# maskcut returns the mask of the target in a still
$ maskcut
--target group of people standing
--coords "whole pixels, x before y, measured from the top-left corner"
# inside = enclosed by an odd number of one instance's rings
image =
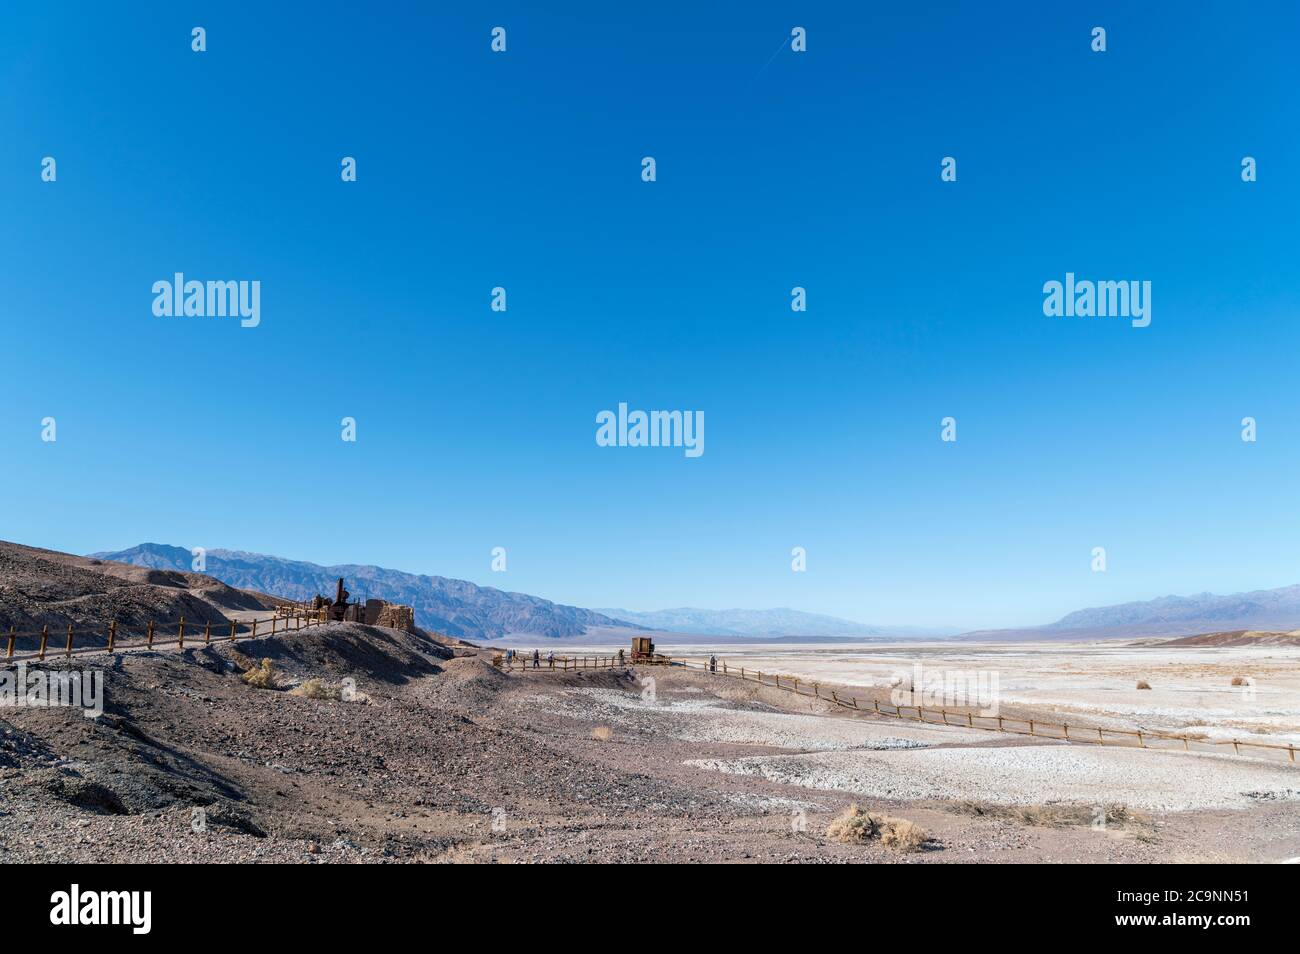
[[[512,649],[506,649],[505,658],[508,668],[513,666],[516,659],[520,657],[516,650]],[[532,664],[532,668],[537,669],[541,669],[543,660],[539,650],[534,649],[531,656]],[[555,655],[553,651],[548,651],[545,658],[548,668],[554,669]],[[525,654],[523,658],[523,668],[528,668],[528,658]]]

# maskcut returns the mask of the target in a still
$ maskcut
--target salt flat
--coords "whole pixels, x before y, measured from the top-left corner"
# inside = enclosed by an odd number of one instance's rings
[[[1300,649],[1283,646],[1182,648],[1126,645],[1127,640],[1083,643],[1040,642],[995,644],[940,642],[830,644],[824,643],[680,643],[661,648],[674,657],[703,661],[711,652],[731,666],[848,686],[884,688],[900,678],[909,682],[918,663],[925,669],[996,673],[1000,705],[1041,709],[1044,719],[1075,714],[1104,726],[1193,733],[1212,739],[1233,739],[1300,744]],[[1254,685],[1232,687],[1233,677],[1248,678]],[[1150,683],[1151,690],[1136,689],[1138,679]]]
[[[791,755],[767,755],[730,759],[696,759],[687,763],[697,767],[815,789],[839,791],[865,797],[904,800],[931,799],[971,799],[1003,804],[1037,804],[1059,802],[1103,805],[1114,803],[1161,812],[1215,808],[1248,808],[1262,800],[1300,800],[1300,774],[1290,767],[1231,757],[1053,745],[1024,745],[1011,747],[916,749],[897,751],[830,751]]]
[[[1027,743],[1023,738],[956,727],[783,711],[751,702],[741,708],[716,697],[675,696],[648,700],[635,691],[583,687],[565,689],[559,694],[533,698],[548,713],[602,721],[619,731],[695,742],[726,743],[788,749],[790,754],[759,754],[734,758],[696,758],[685,763],[696,768],[863,797],[901,800],[972,799],[1001,804],[1037,805],[1046,803],[1121,804],[1149,810],[1245,809],[1263,802],[1300,800],[1300,771],[1290,765],[1228,755]]]

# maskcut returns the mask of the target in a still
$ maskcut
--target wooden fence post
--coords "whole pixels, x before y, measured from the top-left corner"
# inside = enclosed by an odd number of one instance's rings
[[[151,619],[148,624],[147,629],[147,647],[151,649],[154,641],[154,621]]]
[[[1029,722],[1029,733],[1032,737],[1034,734],[1034,720],[1030,719]]]
[[[1145,748],[1145,745],[1142,733],[1140,729],[1137,733],[1137,735],[1140,747]]]
[[[11,626],[8,638],[6,658],[12,659],[14,653],[16,637],[16,627]]]
[[[206,646],[210,644],[211,631],[211,625],[210,621],[205,621],[204,644]]]
[[[231,629],[230,634],[230,640],[233,642],[236,638],[236,623],[232,620],[230,624]]]
[[[251,625],[251,633],[250,638],[256,638],[257,632],[257,624],[258,620],[254,619]]]
[[[39,659],[43,660],[45,659],[48,636],[48,625],[43,626],[39,652]]]
[[[185,620],[183,616],[180,619],[178,630],[178,648],[183,650],[184,638]]]
[[[65,654],[69,659],[72,653],[73,639],[74,638],[73,631],[73,626],[70,622],[68,626],[67,640]]]
[[[114,652],[115,646],[115,641],[117,625],[115,620],[110,623],[110,626],[108,644],[108,652],[110,653]]]

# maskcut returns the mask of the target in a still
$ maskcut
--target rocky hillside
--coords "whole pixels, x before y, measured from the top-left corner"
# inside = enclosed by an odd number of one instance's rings
[[[71,623],[77,630],[95,630],[114,618],[122,626],[143,627],[150,621],[173,624],[183,616],[192,623],[225,622],[224,610],[257,609],[264,605],[257,596],[234,589],[211,576],[174,570],[124,565],[0,541],[0,629],[14,628],[22,634],[46,627],[59,634]]]
[[[1230,631],[1232,632],[1209,633],[1147,643],[1163,647],[1264,647],[1277,646],[1300,647],[1300,631],[1290,632]]]
[[[514,593],[438,576],[419,575],[370,565],[325,566],[249,552],[214,549],[206,551],[206,572],[232,586],[264,592],[291,599],[307,600],[319,593],[332,596],[337,579],[343,576],[353,598],[378,598],[415,607],[417,625],[425,629],[467,639],[495,639],[519,633],[552,638],[581,635],[590,627],[626,625],[596,611],[559,604],[526,594]],[[156,569],[189,570],[193,561],[190,551],[181,547],[146,543],[126,550],[92,556]]]

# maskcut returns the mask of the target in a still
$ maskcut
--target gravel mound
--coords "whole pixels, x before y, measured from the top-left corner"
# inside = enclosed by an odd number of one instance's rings
[[[226,623],[222,609],[253,608],[259,605],[255,599],[207,576],[134,567],[0,542],[0,629],[16,628],[19,633],[31,633],[48,625],[56,636],[72,624],[77,631],[78,646],[106,642],[107,621],[116,619],[123,631],[142,631],[151,619],[161,624],[176,623],[183,615],[189,624]]]
[[[444,663],[442,673],[435,679],[430,681],[421,697],[430,704],[460,708],[470,711],[482,711],[496,704],[501,692],[509,686],[510,678],[489,662],[477,656],[454,657]]]
[[[239,654],[251,660],[269,659],[281,670],[294,676],[336,678],[362,676],[392,685],[404,684],[420,676],[441,672],[443,663],[453,658],[453,650],[422,636],[397,630],[352,623],[327,623],[262,638],[243,640],[221,646],[223,652]]]

